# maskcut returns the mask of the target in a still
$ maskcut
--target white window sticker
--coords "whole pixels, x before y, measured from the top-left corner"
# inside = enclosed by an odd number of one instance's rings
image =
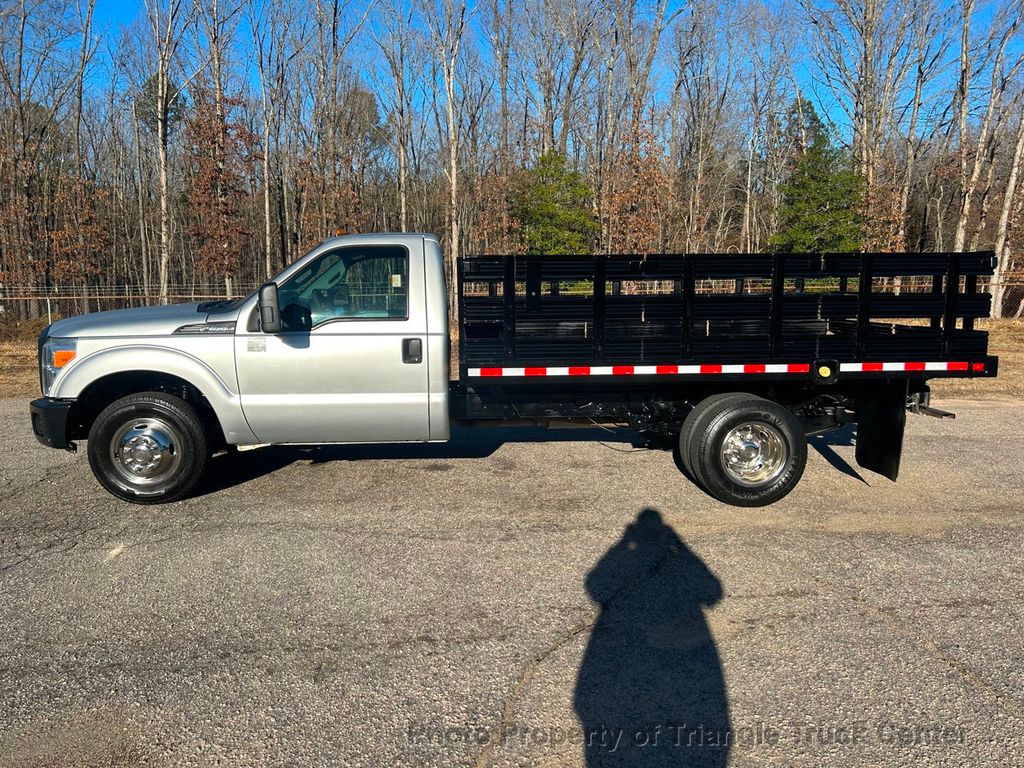
[[[402,288],[402,274],[392,274],[391,279],[391,287],[396,288]]]

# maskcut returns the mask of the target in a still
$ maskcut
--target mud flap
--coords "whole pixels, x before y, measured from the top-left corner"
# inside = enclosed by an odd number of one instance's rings
[[[898,478],[904,434],[908,388],[908,380],[893,380],[866,385],[857,400],[857,420],[856,461],[862,468],[876,472],[894,481]]]

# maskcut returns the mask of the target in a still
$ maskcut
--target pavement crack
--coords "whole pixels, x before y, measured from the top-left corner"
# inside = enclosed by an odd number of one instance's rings
[[[594,610],[589,616],[572,627],[528,661],[512,688],[503,708],[502,716],[498,726],[497,734],[504,734],[513,721],[515,712],[522,695],[529,686],[542,664],[554,653],[581,633],[593,628],[600,613]],[[489,739],[482,749],[475,764],[476,768],[486,768],[490,766],[497,743],[501,740],[500,736],[496,739]]]
[[[883,624],[896,634],[914,644],[918,649],[953,673],[972,689],[983,696],[996,706],[1020,718],[1024,717],[1024,708],[1001,693],[964,663],[950,656],[932,639],[918,634],[896,619],[887,609],[881,608],[839,584],[811,575],[812,579],[824,587],[845,598],[862,612]]]
[[[8,564],[0,565],[0,573],[11,569],[29,560],[31,557],[26,555],[21,557]]]
[[[475,764],[475,768],[488,768],[491,764],[497,744],[503,741],[502,736],[513,722],[517,707],[524,693],[545,661],[564,646],[582,633],[593,629],[599,617],[616,603],[633,592],[645,583],[656,577],[665,565],[679,552],[675,546],[668,548],[659,560],[647,571],[619,588],[598,610],[594,610],[586,617],[571,627],[527,661],[506,699],[497,730],[498,738],[488,740],[484,745]]]
[[[13,478],[8,481],[8,487],[3,494],[0,494],[0,502],[7,502],[25,494],[26,492],[52,480],[59,472],[67,468],[67,464],[55,464],[43,468],[42,473],[32,480],[23,485],[16,487],[11,487],[13,484]]]

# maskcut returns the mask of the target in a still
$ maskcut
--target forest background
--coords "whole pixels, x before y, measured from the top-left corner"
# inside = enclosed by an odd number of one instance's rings
[[[993,285],[995,314],[1020,316],[1024,303],[1021,160],[1024,155],[1024,37],[1021,2],[1009,0],[520,0],[149,0],[141,4],[93,0],[0,0],[0,311],[17,320],[131,304],[242,294],[336,232],[417,231],[437,233],[449,259],[471,252],[536,253],[754,252],[774,249],[904,251],[995,249],[1000,261]]]

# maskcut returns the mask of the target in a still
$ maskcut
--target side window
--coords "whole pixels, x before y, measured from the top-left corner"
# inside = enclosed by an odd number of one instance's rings
[[[399,247],[381,247],[373,250],[370,254],[352,259],[346,259],[348,267],[346,271],[342,292],[347,294],[348,313],[355,317],[407,318],[408,276],[408,255],[406,249]]]
[[[295,275],[278,289],[283,330],[294,331],[308,330],[327,321],[350,319],[408,319],[408,252],[401,246],[355,246],[329,252]]]

